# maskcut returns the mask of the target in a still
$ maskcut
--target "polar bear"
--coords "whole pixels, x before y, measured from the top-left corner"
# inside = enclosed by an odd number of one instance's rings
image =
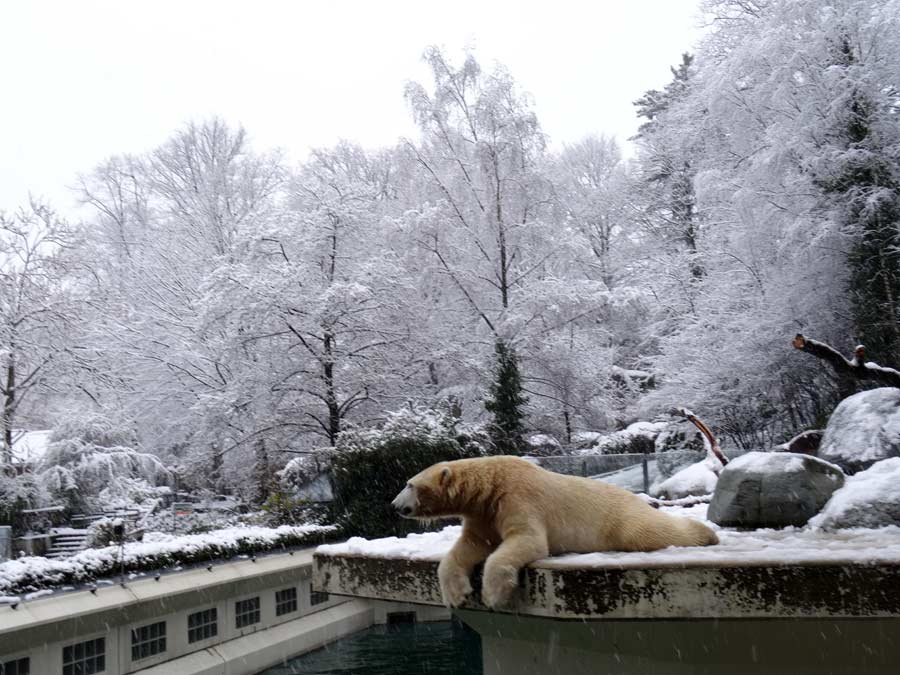
[[[402,517],[424,520],[447,517],[462,517],[462,535],[439,564],[438,575],[444,603],[451,608],[461,605],[472,590],[470,578],[475,566],[485,560],[481,600],[491,609],[506,606],[517,586],[520,568],[550,554],[608,551],[651,551],[671,546],[717,545],[717,535],[702,523],[657,511],[639,497],[623,489],[594,480],[549,472],[523,459],[510,456],[497,456],[438,463],[414,476],[391,503]]]

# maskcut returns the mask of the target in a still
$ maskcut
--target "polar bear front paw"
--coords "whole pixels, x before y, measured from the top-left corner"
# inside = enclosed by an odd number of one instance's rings
[[[495,609],[508,605],[510,600],[518,585],[518,570],[510,565],[486,565],[484,573],[482,587],[482,600],[484,605],[491,609]]]
[[[472,592],[472,587],[468,576],[462,568],[456,565],[450,564],[445,564],[443,560],[438,569],[438,574],[440,587],[444,604],[448,607],[452,608],[459,607]]]

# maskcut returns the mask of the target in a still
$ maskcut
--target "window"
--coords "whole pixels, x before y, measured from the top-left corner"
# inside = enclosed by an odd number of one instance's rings
[[[312,606],[324,603],[329,600],[329,594],[327,593],[315,591],[311,590],[310,595],[310,603]]]
[[[149,657],[166,651],[166,622],[157,622],[131,630],[132,660],[135,661]]]
[[[63,647],[63,675],[90,675],[103,672],[105,668],[105,638],[103,637]]]
[[[297,596],[297,588],[288,588],[276,592],[275,596],[276,608],[276,616],[281,616],[285,614],[297,611],[298,607]]]
[[[235,606],[235,626],[237,629],[260,622],[260,598],[257,597],[248,599],[236,601]]]
[[[217,635],[217,607],[208,609],[188,615],[188,639],[189,643],[195,642],[213,637]]]
[[[0,663],[0,675],[30,675],[30,659],[27,657],[24,658],[16,659]]]

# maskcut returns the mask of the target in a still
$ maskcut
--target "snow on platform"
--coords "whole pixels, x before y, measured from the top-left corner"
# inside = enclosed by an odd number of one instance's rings
[[[742,531],[713,526],[722,543],[709,547],[674,547],[650,553],[613,552],[563,555],[535,561],[524,570],[514,604],[504,610],[524,615],[562,619],[845,618],[900,618],[900,527],[825,532],[814,528]],[[314,558],[314,587],[333,594],[392,601],[438,605],[443,603],[437,579],[437,563],[460,535],[460,526],[450,526],[441,531],[373,540],[353,538],[343,543],[317,547]],[[485,610],[479,598],[480,572],[476,570],[472,580],[475,590],[462,609]],[[707,504],[665,509],[704,521]]]
[[[611,552],[561,555],[534,562],[535,567],[570,568],[658,568],[662,567],[808,565],[826,563],[900,563],[900,527],[895,526],[876,529],[853,529],[831,532],[807,528],[792,528],[743,531],[721,528],[703,518],[709,505],[701,504],[689,508],[671,507],[663,510],[700,520],[716,531],[720,539],[720,545],[708,547],[674,547],[650,553]],[[448,551],[460,534],[461,526],[449,526],[440,531],[409,535],[404,538],[393,537],[371,540],[354,537],[343,543],[319,546],[315,553],[333,556],[357,556],[437,561]]]

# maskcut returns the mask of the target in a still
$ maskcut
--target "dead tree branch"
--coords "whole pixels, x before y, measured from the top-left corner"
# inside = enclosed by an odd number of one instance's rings
[[[900,388],[900,371],[891,368],[883,367],[873,362],[865,362],[865,348],[862,344],[855,348],[853,358],[847,359],[828,344],[807,338],[801,334],[797,334],[792,341],[792,347],[810,354],[829,363],[838,374],[850,376],[860,380],[872,380],[888,386]]]
[[[695,425],[706,439],[709,445],[711,451],[721,463],[723,467],[727,465],[729,461],[722,451],[717,440],[708,427],[698,418],[691,411],[684,408],[680,408],[676,411]]]

